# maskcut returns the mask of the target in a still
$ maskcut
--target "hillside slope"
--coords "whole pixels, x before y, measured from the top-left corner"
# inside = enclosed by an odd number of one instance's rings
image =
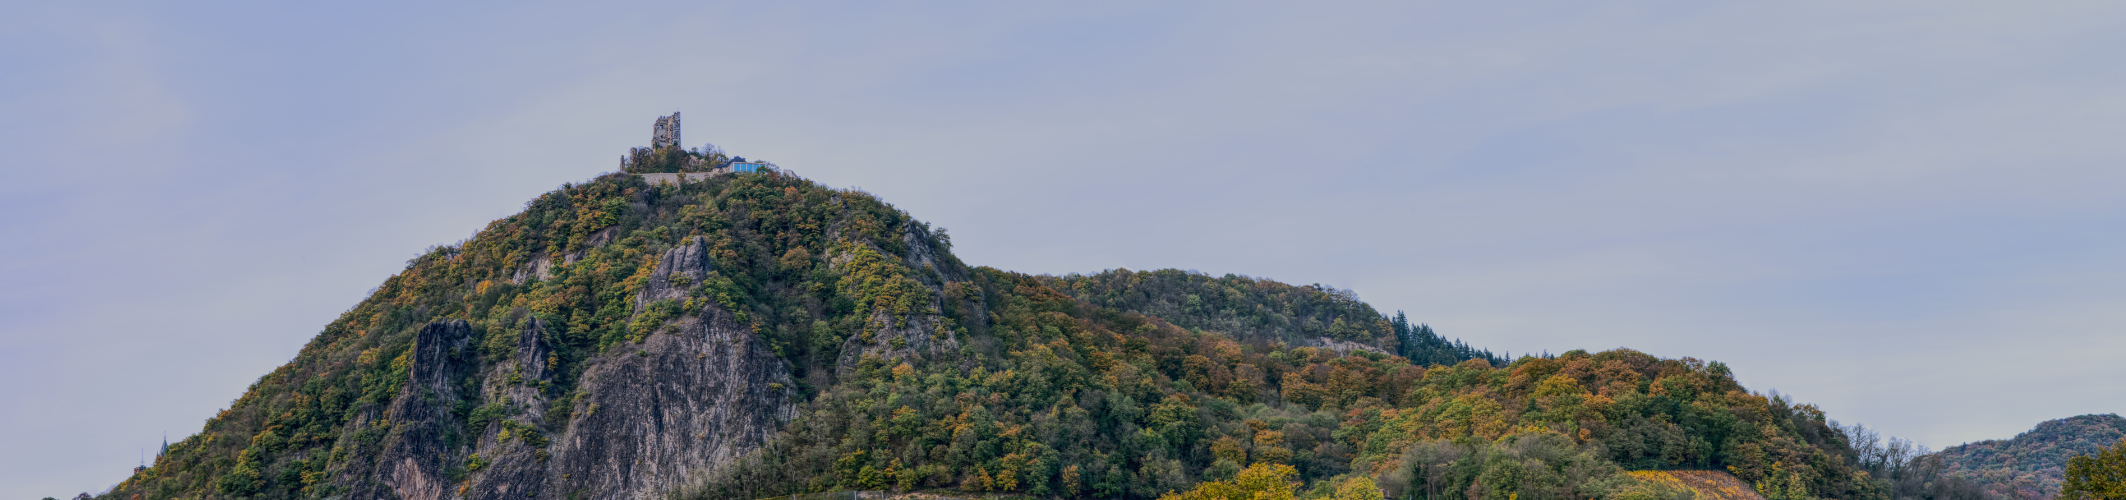
[[[1246,466],[1286,465],[1311,496],[1364,478],[1396,495],[1418,492],[1445,498],[1646,498],[1676,493],[1621,472],[1650,469],[1721,469],[1775,498],[1884,498],[1887,485],[1859,471],[1845,435],[1812,406],[1748,392],[1721,363],[1619,350],[1504,361],[1380,314],[1346,292],[1235,277],[1213,279],[1176,271],[1061,277],[1033,276],[961,264],[944,234],[869,195],[768,171],[656,187],[631,174],[611,174],[544,195],[460,244],[432,249],[325,328],[292,361],[264,377],[206,425],[104,498],[560,499],[681,497],[728,498],[839,490],[929,490],[1067,498],[1150,498],[1233,477]],[[1420,362],[1393,354],[1428,345]]]
[[[1242,342],[1266,342],[1334,348],[1345,351],[1355,348],[1367,348],[1404,357],[1420,364],[1454,364],[1463,360],[1481,358],[1500,365],[1506,361],[1493,353],[1439,337],[1428,325],[1412,325],[1400,312],[1390,319],[1358,299],[1354,293],[1316,285],[1296,286],[1239,275],[1217,277],[1171,269],[1145,272],[1118,269],[1095,274],[1045,278],[1044,284],[1093,305],[1161,317],[1185,328],[1218,331]]]
[[[2018,492],[2024,495],[2049,498],[2059,491],[2068,458],[2090,454],[2126,438],[2126,419],[2114,414],[2091,414],[2041,422],[2031,430],[2006,440],[1988,440],[1951,447],[1938,453],[1945,463],[1948,472],[1962,475],[2005,492]]]
[[[174,444],[154,465],[123,482],[112,495],[149,498],[514,498],[596,492],[602,497],[640,497],[675,487],[759,445],[789,419],[812,387],[830,385],[837,366],[861,353],[903,353],[928,346],[947,351],[957,335],[936,306],[945,281],[966,272],[922,225],[864,193],[837,191],[771,175],[725,177],[684,186],[651,187],[633,175],[615,174],[544,195],[460,245],[439,247],[417,258],[307,344],[296,359],[262,378],[196,435]]]

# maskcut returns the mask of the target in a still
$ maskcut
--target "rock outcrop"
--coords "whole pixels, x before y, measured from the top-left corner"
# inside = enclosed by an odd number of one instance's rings
[[[494,418],[483,426],[476,440],[476,458],[467,461],[487,464],[470,474],[464,498],[525,498],[545,489],[550,475],[547,464],[550,454],[545,448],[550,442],[548,435],[565,432],[566,428],[556,428],[547,417],[551,399],[542,388],[553,382],[548,338],[552,329],[544,322],[533,317],[518,334],[516,351],[506,360],[493,365],[486,375],[482,401],[504,411],[498,415],[473,415],[472,418]]]
[[[663,254],[637,299],[638,308],[660,300],[682,300],[686,298],[689,286],[700,283],[705,279],[712,266],[705,239],[699,236],[686,240],[685,244],[667,251]]]
[[[364,498],[479,499],[647,499],[699,478],[762,444],[796,412],[794,386],[787,363],[764,346],[755,333],[733,321],[731,313],[709,303],[636,341],[616,345],[589,361],[573,394],[553,395],[542,389],[554,382],[548,340],[553,328],[533,318],[519,334],[515,353],[486,372],[482,402],[503,411],[478,431],[476,453],[469,457],[464,490],[439,492],[435,487],[449,481],[427,481],[445,471],[443,464],[415,463],[406,479]],[[684,298],[688,283],[698,283],[711,268],[704,241],[698,238],[665,252],[637,304]],[[450,455],[436,439],[441,432],[404,435],[409,442],[386,449],[426,450],[433,456]],[[445,361],[436,371],[456,370]]]
[[[549,486],[538,498],[558,498],[581,493],[587,498],[647,498],[706,476],[716,468],[765,443],[796,411],[794,387],[787,364],[766,348],[754,333],[732,321],[731,314],[711,304],[682,322],[677,334],[653,333],[641,343],[603,357],[586,371],[581,382],[585,396],[576,401],[568,432],[554,443],[547,479]]]
[[[1340,355],[1348,355],[1352,352],[1357,351],[1369,352],[1382,355],[1394,355],[1390,352],[1372,345],[1357,342],[1333,339],[1326,337],[1318,337],[1304,341],[1302,345],[1335,351]]]
[[[941,313],[948,295],[947,286],[950,282],[965,281],[964,270],[950,264],[939,256],[942,252],[930,245],[930,238],[911,227],[902,237],[908,251],[902,263],[917,271],[915,279],[931,291],[931,300],[925,313],[897,318],[883,311],[874,312],[868,323],[875,327],[846,339],[841,346],[836,371],[847,372],[855,368],[864,357],[874,357],[883,360],[919,360],[956,355],[962,344],[957,330]],[[838,267],[847,264],[848,255],[829,259],[830,265]],[[972,308],[975,321],[984,321],[985,315],[977,308]]]
[[[471,366],[470,329],[463,321],[438,322],[423,328],[411,364],[411,378],[384,414],[365,425],[392,428],[371,468],[339,478],[350,499],[648,499],[699,478],[764,444],[797,409],[788,366],[722,309],[709,305],[679,323],[675,333],[652,333],[640,343],[619,346],[591,361],[576,393],[556,399],[540,389],[551,383],[545,339],[550,327],[535,319],[521,332],[515,355],[489,369],[481,398],[486,404],[468,427],[451,409],[458,396],[455,385]],[[477,431],[471,455],[453,442]]]
[[[339,479],[350,499],[648,499],[698,479],[764,444],[797,410],[790,366],[729,312],[709,301],[634,341],[621,343],[589,360],[573,393],[551,394],[555,379],[552,324],[526,317],[509,357],[489,362],[480,382],[477,410],[457,405],[480,363],[472,346],[473,329],[463,320],[437,322],[421,328],[409,360],[409,379],[382,415],[362,425],[391,429],[371,467]],[[704,239],[696,238],[665,252],[638,299],[638,310],[658,301],[686,298],[689,283],[699,283],[712,267]],[[474,443],[469,454],[461,439]]]
[[[357,423],[355,429],[389,429],[383,449],[369,464],[375,467],[365,476],[349,474],[338,479],[350,492],[349,498],[396,498],[410,500],[438,500],[450,498],[453,482],[446,473],[456,455],[451,437],[461,431],[457,420],[452,414],[453,404],[459,400],[456,381],[468,374],[472,328],[463,320],[453,320],[428,324],[419,331],[408,360],[408,379],[382,415]]]

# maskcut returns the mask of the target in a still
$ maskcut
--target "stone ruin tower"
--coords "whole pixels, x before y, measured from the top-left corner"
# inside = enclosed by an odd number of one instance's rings
[[[681,147],[680,113],[676,111],[671,116],[660,116],[655,122],[651,144],[652,149],[662,148],[667,146],[676,148]]]
[[[627,154],[620,158],[620,171],[640,173],[705,172],[712,168],[701,154],[685,151],[681,144],[680,113],[676,111],[671,116],[659,116],[654,124],[650,148],[632,147]]]

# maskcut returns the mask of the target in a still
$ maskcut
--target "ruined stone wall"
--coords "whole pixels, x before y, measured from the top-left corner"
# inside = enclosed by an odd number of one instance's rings
[[[729,168],[721,168],[708,172],[676,173],[645,173],[637,174],[653,185],[662,184],[681,184],[689,182],[697,182],[718,174],[730,173]]]
[[[680,113],[676,111],[672,115],[659,117],[655,123],[651,145],[653,149],[667,146],[674,147],[681,147]]]

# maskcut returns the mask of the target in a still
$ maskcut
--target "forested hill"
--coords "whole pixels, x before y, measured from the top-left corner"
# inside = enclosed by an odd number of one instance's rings
[[[2020,492],[2027,495],[2048,497],[2059,491],[2068,459],[2075,456],[2093,454],[2126,438],[2126,419],[2114,414],[2090,414],[2043,422],[2028,431],[2006,440],[1989,440],[1950,447],[1939,452],[1948,472],[1960,474],[2004,492]]]
[[[1093,305],[1161,317],[1180,327],[1220,332],[1242,342],[1270,342],[1305,346],[1323,339],[1360,343],[1405,357],[1419,364],[1455,364],[1468,359],[1485,359],[1499,365],[1507,361],[1488,351],[1443,338],[1426,325],[1412,324],[1401,311],[1394,318],[1386,317],[1349,291],[1316,285],[1294,286],[1274,281],[1230,274],[1220,277],[1173,269],[1142,272],[1118,269],[1091,275],[1070,275],[1044,280],[1052,287]]]
[[[1623,471],[1686,468],[1732,474],[1770,498],[1891,498],[1893,484],[1867,473],[1847,434],[1815,406],[1748,391],[1722,363],[1618,350],[1503,360],[1379,312],[1348,293],[1242,277],[1211,278],[1173,270],[1048,278],[961,264],[945,234],[862,191],[835,189],[771,170],[655,186],[632,174],[610,174],[543,195],[463,242],[426,251],[314,337],[292,361],[262,378],[226,409],[102,499],[448,499],[747,498],[847,490],[930,491],[954,495],[1135,499],[1267,488],[1264,498],[1386,495],[1395,498],[1680,498],[1688,494]]]

